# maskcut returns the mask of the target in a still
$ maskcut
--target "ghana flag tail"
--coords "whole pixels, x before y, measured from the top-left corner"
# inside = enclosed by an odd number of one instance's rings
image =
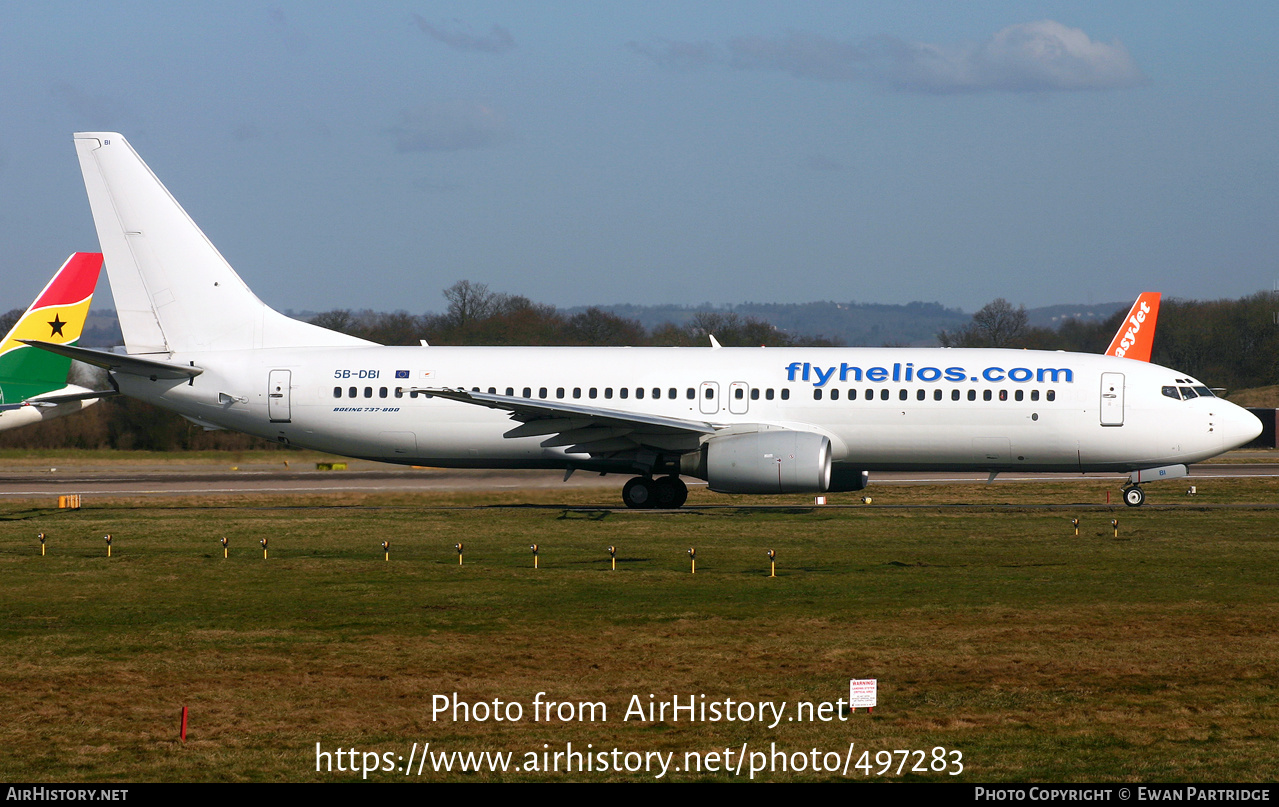
[[[101,253],[74,253],[64,264],[0,344],[0,404],[13,404],[66,387],[71,359],[20,343],[18,339],[35,339],[54,343],[75,345],[81,336],[103,261]]]

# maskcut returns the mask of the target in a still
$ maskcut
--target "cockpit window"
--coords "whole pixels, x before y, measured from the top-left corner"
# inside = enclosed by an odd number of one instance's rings
[[[1180,390],[1182,394],[1184,400],[1189,400],[1198,397],[1198,396],[1194,389],[1187,387],[1181,387]]]
[[[1180,395],[1176,386],[1162,386],[1162,394],[1166,397],[1176,400],[1180,400]]]
[[[1201,386],[1197,386],[1193,388],[1196,393],[1201,397],[1216,397],[1209,388]]]

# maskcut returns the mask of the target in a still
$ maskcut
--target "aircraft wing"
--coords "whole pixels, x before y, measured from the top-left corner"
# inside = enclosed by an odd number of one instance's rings
[[[546,436],[542,447],[566,446],[567,453],[604,454],[641,448],[652,448],[670,451],[691,451],[698,447],[702,435],[715,434],[717,427],[707,422],[621,411],[564,402],[525,398],[447,388],[406,388],[410,392],[425,393],[432,396],[509,412],[521,424],[503,434],[508,438]]]
[[[153,359],[142,358],[136,355],[118,354],[107,351],[29,339],[19,339],[20,342],[79,361],[113,371],[154,378],[176,379],[191,378],[204,373],[202,368]]]

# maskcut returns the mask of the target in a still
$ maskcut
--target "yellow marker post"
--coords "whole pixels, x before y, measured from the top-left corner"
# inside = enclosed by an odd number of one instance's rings
[[[607,548],[611,558],[611,570],[615,572],[616,566],[616,546],[611,545]]]
[[[46,553],[45,546],[45,534],[42,532],[38,534],[38,538],[40,543],[42,557],[44,557]]]
[[[1079,534],[1079,518],[1072,518],[1071,522],[1074,529],[1074,534],[1077,538]]]
[[[1111,524],[1114,531],[1114,537],[1118,538],[1118,519],[1112,519]]]
[[[534,568],[537,569],[538,567],[538,545],[533,543],[530,547],[533,554],[534,560]]]
[[[107,555],[109,559],[112,554],[112,536],[109,534],[103,536],[107,546]]]
[[[220,539],[221,545],[223,549],[224,559],[228,559],[228,540],[225,536]]]
[[[691,560],[691,573],[695,575],[695,548],[691,548],[688,550],[688,554]]]
[[[389,541],[384,540],[381,544],[382,548],[384,552],[384,561],[389,561],[389,548],[390,546]]]
[[[460,542],[454,545],[458,555],[458,560],[459,566],[463,565],[463,543]]]
[[[268,557],[268,539],[264,537],[260,541],[263,551],[263,557],[265,561]]]
[[[767,552],[767,556],[769,557],[770,561],[770,578],[775,578],[775,551],[770,548]]]

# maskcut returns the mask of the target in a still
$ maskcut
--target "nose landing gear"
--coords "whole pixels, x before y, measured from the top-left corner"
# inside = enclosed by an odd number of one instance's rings
[[[1139,487],[1134,485],[1125,488],[1123,492],[1123,498],[1126,505],[1130,507],[1139,507],[1144,503],[1145,499],[1144,491]]]

